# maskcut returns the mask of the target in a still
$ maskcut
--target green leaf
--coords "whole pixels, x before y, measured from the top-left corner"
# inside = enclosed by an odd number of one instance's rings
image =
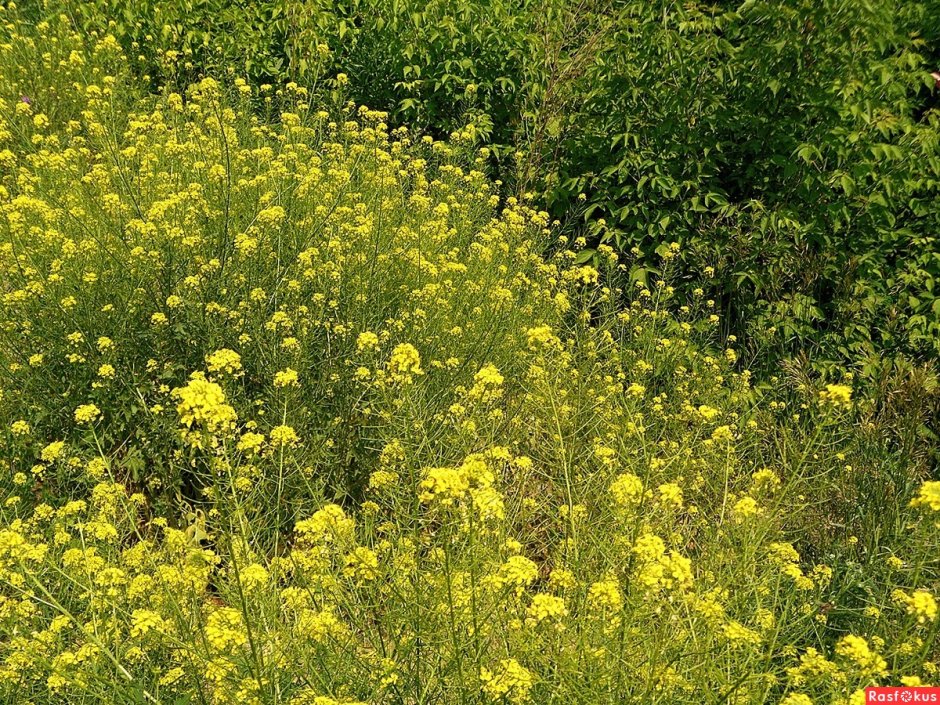
[[[855,191],[855,183],[853,179],[847,175],[843,174],[840,178],[840,184],[842,189],[848,196],[852,196]]]

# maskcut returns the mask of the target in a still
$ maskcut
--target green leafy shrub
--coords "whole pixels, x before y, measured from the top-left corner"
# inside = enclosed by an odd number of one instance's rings
[[[940,351],[940,301],[935,291],[940,255],[936,234],[940,155],[940,115],[932,108],[925,42],[910,33],[930,24],[927,6],[836,2],[790,4],[747,2],[732,11],[696,4],[673,7],[660,17],[637,6],[622,16],[612,37],[573,94],[584,100],[583,108],[568,114],[569,125],[551,198],[564,205],[581,190],[607,223],[599,236],[622,249],[637,245],[648,251],[670,235],[687,244],[692,271],[703,272],[709,266],[715,292],[753,333],[776,327],[779,347],[786,351],[807,347],[824,362],[833,359],[864,360],[898,352],[931,359]]]

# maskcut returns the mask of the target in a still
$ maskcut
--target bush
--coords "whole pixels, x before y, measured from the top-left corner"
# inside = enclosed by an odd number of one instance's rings
[[[931,79],[923,40],[910,33],[929,25],[926,6],[909,3],[896,12],[889,4],[874,6],[839,1],[790,4],[747,2],[733,12],[693,5],[658,16],[639,9],[627,13],[580,85],[571,89],[583,107],[568,114],[569,126],[553,197],[563,204],[580,191],[608,222],[599,237],[623,249],[636,245],[648,251],[670,237],[687,244],[691,271],[710,275],[714,292],[755,338],[775,327],[775,347],[788,353],[805,347],[821,366],[836,360],[871,362],[873,358],[902,352],[921,359],[936,357],[940,308],[933,286],[939,271],[936,211],[940,117],[930,106]]]

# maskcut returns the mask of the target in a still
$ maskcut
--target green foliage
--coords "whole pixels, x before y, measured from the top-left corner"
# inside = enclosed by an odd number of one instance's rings
[[[666,239],[682,241],[687,274],[710,274],[713,294],[731,314],[733,329],[747,331],[780,354],[807,348],[824,369],[840,359],[871,364],[886,353],[933,360],[940,351],[940,248],[937,243],[940,134],[929,49],[938,3],[838,0],[787,2],[695,3],[592,0],[574,5],[556,0],[482,2],[478,0],[349,0],[334,3],[270,0],[243,7],[224,0],[132,2],[66,3],[83,28],[104,28],[105,19],[143,71],[159,80],[188,80],[202,71],[236,71],[260,83],[292,79],[313,86],[325,75],[346,74],[351,98],[442,135],[471,123],[477,134],[493,143],[495,156],[514,151],[516,158],[501,160],[501,177],[540,192],[555,214],[571,216],[579,194],[586,193],[587,232],[625,252],[635,246],[648,255]]]
[[[344,73],[350,78],[350,97],[371,107],[392,112],[398,120],[448,132],[464,126],[469,113],[480,117],[480,132],[487,136],[491,126],[496,124],[498,141],[510,143],[526,88],[522,79],[533,70],[533,59],[541,49],[538,23],[546,31],[557,31],[558,25],[543,17],[546,2],[465,2],[446,0],[422,3],[394,0],[346,0],[339,2],[279,0],[239,5],[223,0],[162,0],[143,4],[127,0],[64,4],[84,29],[100,29],[104,18],[115,18],[108,30],[117,34],[140,71],[160,82],[170,81],[183,85],[204,73],[235,72],[259,83],[297,80],[309,86],[325,73]],[[562,8],[564,3],[552,0],[549,4]]]
[[[714,291],[755,335],[774,326],[783,351],[806,346],[826,358],[857,360],[898,352],[933,358],[940,350],[940,306],[934,284],[940,273],[936,201],[940,184],[940,115],[933,109],[925,43],[910,34],[930,22],[925,4],[869,3],[830,2],[781,3],[747,2],[732,12],[698,4],[675,6],[661,16],[636,6],[625,11],[583,81],[570,89],[583,101],[581,110],[569,113],[558,174],[548,181],[550,201],[562,206],[583,190],[594,209],[608,221],[601,237],[623,248],[637,245],[649,251],[666,237],[678,237],[687,247],[686,260],[693,272],[712,266]]]

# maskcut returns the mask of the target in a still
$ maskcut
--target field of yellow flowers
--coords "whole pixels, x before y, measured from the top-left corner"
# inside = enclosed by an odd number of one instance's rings
[[[460,131],[444,142],[385,125],[388,116],[344,101],[318,105],[297,85],[254,87],[242,80],[204,79],[182,92],[144,90],[112,37],[79,33],[65,16],[28,22],[9,1],[0,13],[0,704],[119,703],[295,705],[461,703],[754,703],[863,705],[865,686],[939,683],[940,488],[914,457],[894,452],[881,440],[871,407],[847,373],[838,384],[819,384],[795,372],[756,382],[732,339],[719,339],[716,305],[702,296],[680,301],[668,276],[678,244],[662,249],[662,277],[642,284],[628,278],[631,262],[604,248],[600,269],[582,263],[583,241],[567,238],[526,198],[504,198],[485,172],[486,150]]]

